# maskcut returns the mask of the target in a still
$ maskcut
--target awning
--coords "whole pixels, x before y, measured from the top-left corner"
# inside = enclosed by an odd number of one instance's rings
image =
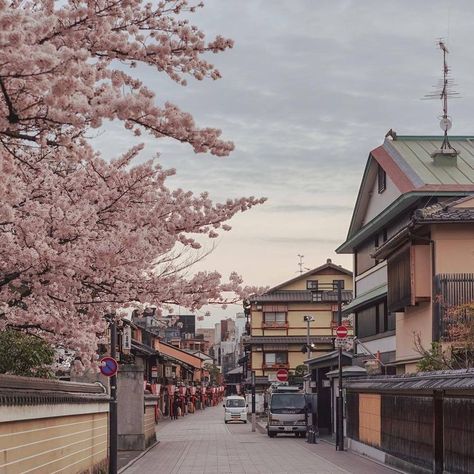
[[[155,349],[147,345],[135,340],[132,340],[132,342],[131,346],[133,350],[141,354],[146,356],[157,355],[159,354]]]
[[[243,344],[304,344],[308,341],[306,336],[252,336],[245,340]],[[310,336],[310,343],[328,344],[332,343],[333,337],[329,336]]]
[[[374,289],[359,296],[353,300],[350,304],[343,306],[342,311],[343,314],[348,314],[379,299],[380,299],[387,294],[388,288],[387,283]]]
[[[322,368],[336,366],[338,365],[339,352],[340,351],[336,350],[311,359],[305,361],[305,364],[308,365],[310,370],[317,368]],[[342,351],[342,365],[352,365],[353,356],[350,352]]]

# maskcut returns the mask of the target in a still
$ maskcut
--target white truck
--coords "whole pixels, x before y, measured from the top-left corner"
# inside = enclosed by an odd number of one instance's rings
[[[298,387],[286,386],[279,386],[270,392],[267,406],[268,412],[267,431],[268,437],[274,437],[279,433],[293,433],[298,437],[306,437],[307,427],[307,407],[305,394]]]

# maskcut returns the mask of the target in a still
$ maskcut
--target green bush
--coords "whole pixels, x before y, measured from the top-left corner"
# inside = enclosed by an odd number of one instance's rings
[[[49,344],[37,336],[23,333],[19,331],[11,329],[0,332],[0,373],[5,374],[44,378],[49,378],[53,376],[53,372],[51,368],[55,358],[55,351]]]

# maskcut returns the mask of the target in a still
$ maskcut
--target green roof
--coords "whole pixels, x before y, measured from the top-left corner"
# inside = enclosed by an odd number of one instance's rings
[[[350,313],[359,308],[365,305],[375,301],[386,294],[388,289],[387,283],[382,285],[371,290],[359,296],[350,303],[351,304],[345,305],[342,309],[342,313],[346,314]]]
[[[385,140],[384,147],[401,168],[414,183],[419,186],[428,185],[465,185],[474,184],[474,137],[450,137],[449,140],[452,147],[459,152],[456,166],[440,166],[435,164],[431,155],[441,148],[443,137],[410,137],[398,136],[393,140]]]

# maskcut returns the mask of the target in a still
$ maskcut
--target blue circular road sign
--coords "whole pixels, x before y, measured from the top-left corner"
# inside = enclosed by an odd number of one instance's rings
[[[118,368],[118,364],[116,360],[114,358],[110,357],[105,357],[100,360],[100,370],[103,375],[110,377],[114,376],[117,372]]]

